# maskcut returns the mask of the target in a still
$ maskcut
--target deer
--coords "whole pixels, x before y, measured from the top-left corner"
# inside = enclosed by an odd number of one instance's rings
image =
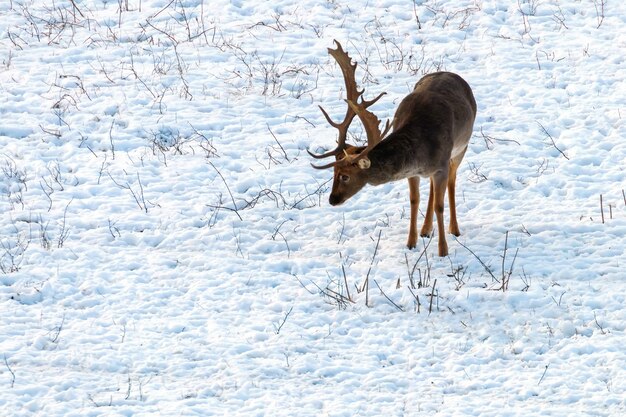
[[[315,160],[335,156],[335,161],[322,165],[310,164],[316,169],[334,168],[332,187],[328,204],[335,206],[343,204],[367,185],[375,186],[407,178],[409,187],[410,218],[407,248],[414,249],[417,244],[417,219],[420,196],[419,191],[420,178],[430,178],[430,187],[427,208],[420,233],[420,237],[431,237],[433,229],[433,212],[436,217],[438,236],[438,255],[445,258],[448,254],[444,223],[444,199],[447,188],[450,218],[448,230],[452,235],[461,236],[456,215],[455,193],[457,170],[467,150],[477,112],[477,105],[469,84],[460,76],[451,72],[436,72],[425,75],[416,83],[412,92],[402,99],[395,113],[391,125],[388,119],[381,132],[379,118],[368,109],[387,93],[381,93],[372,100],[365,100],[363,96],[365,90],[357,87],[355,76],[357,65],[343,49],[340,43],[335,40],[336,49],[328,48],[328,52],[340,67],[345,82],[347,110],[343,122],[334,122],[323,107],[319,106],[327,122],[339,132],[336,149],[321,154],[309,153]],[[355,117],[360,119],[367,137],[367,146],[349,145],[346,141],[349,127]]]

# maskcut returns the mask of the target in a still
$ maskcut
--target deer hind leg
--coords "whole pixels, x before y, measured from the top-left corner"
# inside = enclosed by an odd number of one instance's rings
[[[445,229],[443,217],[445,192],[446,192],[446,186],[448,182],[448,170],[436,173],[431,179],[433,184],[434,197],[433,208],[437,219],[438,237],[438,255],[441,257],[448,255],[448,249],[445,234]]]
[[[410,196],[410,221],[408,238],[407,245],[408,248],[411,249],[415,248],[417,244],[417,219],[419,203],[419,177],[410,177],[408,179]]]
[[[431,177],[430,182],[430,186],[429,195],[426,212],[423,224],[420,232],[420,236],[425,237],[430,237],[432,232],[433,227],[432,222],[433,224],[433,215],[434,203],[433,199],[434,195],[433,186],[433,180]]]
[[[455,187],[457,171],[460,164],[467,149],[467,146],[461,153],[450,160],[447,189],[448,188],[449,209],[450,213],[449,228],[450,233],[456,236],[460,236],[460,230],[458,224],[456,215],[455,192]]]

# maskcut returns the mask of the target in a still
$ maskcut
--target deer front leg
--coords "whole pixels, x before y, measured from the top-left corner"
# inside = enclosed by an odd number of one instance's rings
[[[448,181],[448,170],[436,173],[432,178],[434,191],[434,211],[437,219],[438,237],[438,256],[443,257],[448,255],[448,249],[445,234],[445,229],[443,216],[444,208],[444,200],[446,188]]]
[[[407,245],[408,248],[411,249],[415,248],[417,244],[417,219],[419,203],[419,177],[412,177],[408,178],[410,197],[410,221],[408,238]]]
[[[429,195],[426,212],[423,224],[421,229],[420,236],[425,237],[430,237],[432,232],[433,226],[432,227],[433,217],[433,210],[434,206],[433,201],[434,194],[433,189],[433,180],[434,179],[430,178],[430,186]]]
[[[449,211],[450,215],[449,226],[449,232],[456,236],[460,236],[460,232],[456,216],[455,192],[456,170],[457,166],[452,163],[450,165],[448,181],[447,187],[448,189]]]
[[[456,236],[460,236],[460,230],[458,224],[456,215],[455,192],[455,186],[457,171],[460,164],[466,151],[467,147],[462,151],[462,153],[451,159],[450,162],[448,180],[448,188],[449,210],[450,214],[449,227],[449,232]]]

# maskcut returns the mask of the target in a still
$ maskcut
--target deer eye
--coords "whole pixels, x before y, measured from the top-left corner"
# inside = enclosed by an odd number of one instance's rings
[[[339,177],[340,182],[345,183],[349,182],[350,180],[350,176],[343,174],[342,173]]]

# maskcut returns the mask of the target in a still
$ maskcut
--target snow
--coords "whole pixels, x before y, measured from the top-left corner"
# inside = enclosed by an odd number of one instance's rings
[[[399,416],[430,415],[554,416],[626,414],[626,280],[626,173],[624,60],[626,4],[601,1],[507,2],[473,0],[409,2],[374,0],[361,4],[341,0],[250,2],[232,0],[14,1],[0,3],[0,314],[0,416]],[[442,69],[459,73],[472,85],[479,109],[470,146],[458,173],[457,208],[462,237],[447,236],[450,256],[436,257],[436,241],[420,240],[417,250],[407,250],[408,192],[406,181],[365,189],[339,208],[328,205],[331,172],[311,169],[308,153],[332,148],[336,135],[317,108],[320,104],[335,118],[344,112],[342,75],[326,51],[337,38],[358,64],[357,75],[367,97],[388,92],[373,108],[382,120],[389,117],[422,74]],[[350,141],[363,140],[362,128],[355,121]],[[423,201],[428,181],[421,181]]]

